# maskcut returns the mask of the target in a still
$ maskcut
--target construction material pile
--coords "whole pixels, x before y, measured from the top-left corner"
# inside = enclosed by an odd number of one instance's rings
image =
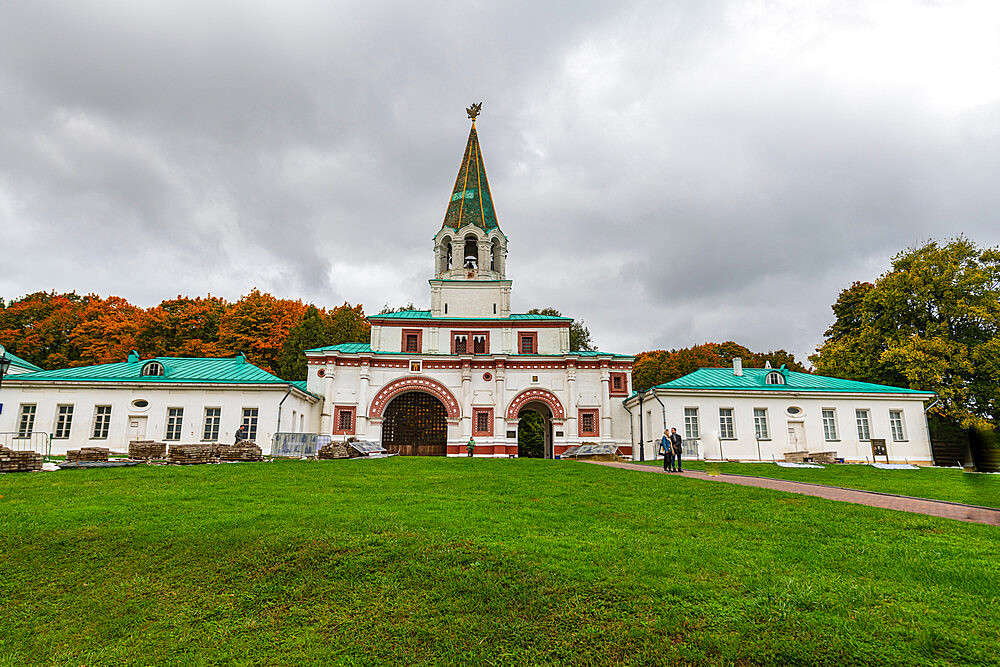
[[[220,444],[215,446],[216,454],[220,460],[227,461],[262,461],[262,451],[260,447],[253,442],[248,440],[244,440],[232,445],[226,445]]]
[[[788,452],[784,453],[784,461],[791,463],[812,463],[833,464],[835,461],[836,451],[818,452],[796,451],[798,452]]]
[[[66,462],[88,462],[109,461],[109,449],[102,447],[84,447],[76,450],[68,450],[66,453]]]
[[[133,440],[129,442],[128,454],[130,459],[161,459],[165,457],[167,450],[166,444],[149,440]]]
[[[180,464],[202,464],[209,463],[215,460],[215,444],[186,444],[184,445],[171,445],[168,454],[168,459],[169,463]]]
[[[0,446],[0,473],[11,472],[27,472],[38,471],[42,469],[43,459],[42,455],[31,451],[16,451]]]
[[[322,460],[351,458],[351,456],[345,443],[331,442],[318,449],[317,458]]]

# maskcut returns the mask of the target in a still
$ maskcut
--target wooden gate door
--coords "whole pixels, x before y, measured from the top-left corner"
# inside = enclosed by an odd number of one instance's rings
[[[382,431],[382,445],[391,453],[397,453],[401,455],[444,456],[447,452],[447,415],[444,405],[435,397],[426,393],[416,391],[405,393],[393,399],[385,409]]]

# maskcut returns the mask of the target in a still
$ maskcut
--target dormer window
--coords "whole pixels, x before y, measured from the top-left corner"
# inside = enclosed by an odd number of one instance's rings
[[[141,371],[141,376],[163,376],[164,372],[163,367],[159,362],[151,361],[144,365]]]
[[[785,378],[781,373],[777,372],[771,372],[766,375],[765,382],[766,385],[785,385]]]

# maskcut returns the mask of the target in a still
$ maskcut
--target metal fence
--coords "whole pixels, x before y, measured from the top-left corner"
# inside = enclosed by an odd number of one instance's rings
[[[41,432],[31,432],[26,435],[21,434],[18,432],[0,432],[0,445],[14,451],[32,451],[43,455],[47,457],[51,455],[51,445],[48,433]]]
[[[271,456],[290,457],[311,457],[316,456],[318,448],[330,440],[330,436],[321,436],[315,433],[286,433],[281,432],[273,434],[272,441]]]

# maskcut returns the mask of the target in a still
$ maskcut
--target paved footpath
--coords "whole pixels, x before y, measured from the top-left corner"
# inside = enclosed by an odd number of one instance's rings
[[[627,463],[588,461],[593,464],[632,470],[677,476],[708,481],[719,482],[770,489],[887,509],[909,512],[952,519],[1000,526],[1000,509],[927,499],[784,480],[721,473],[713,476],[701,471],[685,471],[681,473],[666,473],[658,466]]]

